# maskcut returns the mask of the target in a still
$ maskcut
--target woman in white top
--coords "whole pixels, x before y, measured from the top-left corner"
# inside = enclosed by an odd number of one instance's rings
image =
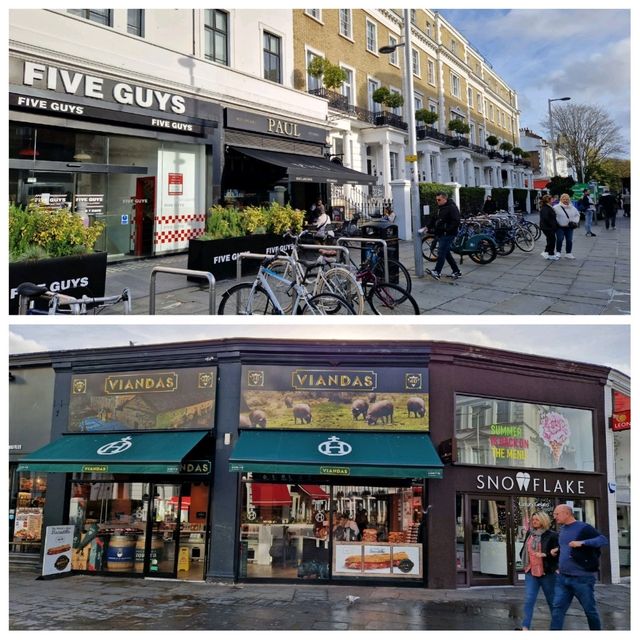
[[[560,256],[564,239],[566,240],[565,255],[564,257],[570,259],[576,259],[572,253],[573,237],[574,229],[579,226],[580,218],[580,212],[574,207],[568,194],[565,193],[560,196],[560,202],[554,206],[558,228],[556,232],[556,255]]]

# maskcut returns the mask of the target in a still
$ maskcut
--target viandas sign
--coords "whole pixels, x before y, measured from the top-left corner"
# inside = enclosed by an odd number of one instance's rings
[[[69,406],[69,432],[97,432],[127,430],[197,428],[212,428],[214,424],[217,369],[210,368],[188,368],[171,370],[98,373],[73,376]]]
[[[377,367],[373,368],[337,368],[329,369],[294,366],[244,366],[242,373],[242,396],[240,420],[240,428],[288,428],[368,430],[375,429],[405,431],[429,431],[429,419],[428,369],[424,368]]]

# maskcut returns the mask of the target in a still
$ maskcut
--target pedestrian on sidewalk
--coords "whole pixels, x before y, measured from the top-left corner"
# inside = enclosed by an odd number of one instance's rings
[[[592,231],[592,224],[596,209],[595,203],[589,189],[585,189],[583,192],[583,196],[578,202],[578,206],[576,207],[579,211],[584,213],[585,219],[585,224],[586,236],[595,237],[595,235]]]
[[[578,228],[580,220],[580,214],[576,208],[572,205],[570,197],[566,192],[560,196],[560,201],[554,208],[558,225],[556,233],[556,252],[559,257],[562,250],[563,242],[566,242],[565,249],[565,258],[570,259],[576,259],[572,252],[573,244],[573,237],[574,229]]]
[[[553,514],[556,523],[561,526],[559,534],[559,547],[551,550],[551,556],[558,556],[559,562],[558,574],[556,578],[550,630],[562,630],[566,613],[575,595],[585,612],[590,630],[601,630],[602,626],[596,601],[594,588],[599,567],[600,548],[608,544],[607,538],[589,524],[576,520],[573,514],[573,510],[568,504],[562,504],[555,507]]]
[[[434,234],[438,255],[435,268],[427,271],[434,279],[439,280],[441,276],[442,269],[446,260],[453,272],[452,276],[459,279],[462,275],[451,253],[451,246],[455,238],[458,231],[460,220],[460,212],[454,201],[445,192],[437,192],[435,198],[438,205],[438,212],[436,217]]]
[[[605,227],[608,231],[610,225],[613,230],[616,228],[616,218],[618,206],[615,196],[606,190],[600,198],[599,203],[603,211],[605,219]]]
[[[537,511],[531,516],[530,527],[526,534],[520,554],[525,574],[525,591],[524,614],[522,625],[518,630],[531,630],[533,614],[539,590],[542,589],[550,611],[552,611],[556,574],[558,563],[557,557],[552,555],[551,551],[558,548],[558,534],[550,529],[551,519],[548,514],[543,511]]]
[[[546,244],[545,249],[541,254],[543,258],[550,260],[557,260],[561,257],[555,254],[556,234],[558,227],[555,210],[551,205],[552,199],[550,195],[546,194],[541,197],[540,220],[540,228],[546,239]]]

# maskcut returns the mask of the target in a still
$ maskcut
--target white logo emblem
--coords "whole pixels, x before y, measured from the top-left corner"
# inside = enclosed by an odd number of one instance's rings
[[[128,449],[132,446],[131,437],[127,436],[119,440],[108,443],[104,445],[97,450],[97,455],[113,455],[121,453]]]
[[[348,455],[352,450],[352,446],[345,442],[340,441],[339,437],[335,436],[331,436],[327,441],[323,442],[318,446],[318,450],[324,455],[331,456],[341,456]]]
[[[530,474],[525,472],[518,472],[516,475],[516,479],[518,486],[521,491],[527,491],[530,481]]]

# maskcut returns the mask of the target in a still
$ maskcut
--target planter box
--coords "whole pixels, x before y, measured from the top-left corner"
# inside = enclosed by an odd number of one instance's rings
[[[212,272],[216,281],[236,278],[236,263],[238,254],[244,252],[275,255],[281,251],[292,248],[292,241],[276,234],[257,234],[248,236],[215,240],[209,240],[196,238],[189,241],[188,262],[188,269]],[[253,275],[257,273],[260,264],[260,260],[243,260],[243,275]],[[197,278],[189,278],[189,280],[202,280]]]
[[[18,297],[15,289],[22,283],[30,282],[47,286],[49,290],[62,293],[76,297],[81,297],[84,293],[88,296],[104,296],[105,288],[107,261],[107,252],[97,252],[96,253],[11,263],[9,265],[9,285],[10,289],[9,308],[9,313],[14,315],[18,314]]]

